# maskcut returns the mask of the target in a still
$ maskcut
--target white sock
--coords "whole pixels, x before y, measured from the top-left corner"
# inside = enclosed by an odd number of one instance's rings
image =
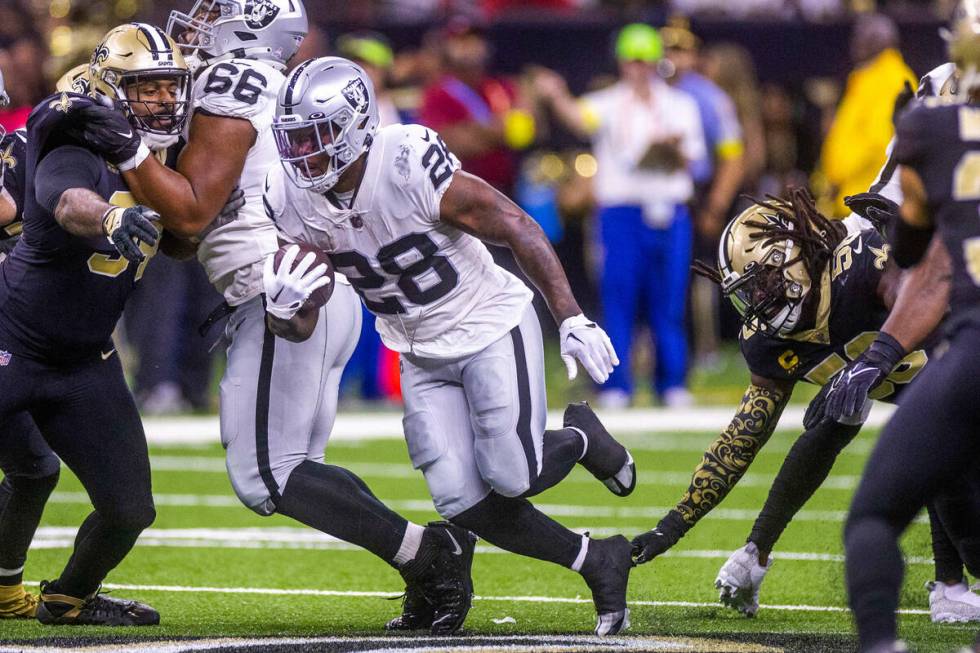
[[[566,427],[576,432],[581,436],[583,443],[583,450],[582,454],[578,460],[582,460],[585,456],[588,450],[589,443],[587,435],[581,429],[571,426]]]
[[[572,570],[576,572],[580,572],[587,555],[589,546],[589,537],[583,534],[581,547],[579,553],[576,558],[571,567]]]
[[[420,547],[422,536],[425,529],[421,526],[409,521],[398,552],[395,556],[393,561],[400,566],[414,559]]]

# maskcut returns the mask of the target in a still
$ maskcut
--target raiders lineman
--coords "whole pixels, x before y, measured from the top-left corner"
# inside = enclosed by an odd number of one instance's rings
[[[469,566],[475,541],[467,531],[441,522],[425,528],[407,521],[383,505],[357,476],[345,469],[324,463],[324,451],[336,414],[339,380],[360,332],[361,310],[351,286],[340,281],[324,309],[281,312],[266,318],[264,302],[286,301],[303,277],[290,275],[289,265],[280,265],[281,275],[263,265],[280,247],[275,226],[263,210],[262,193],[267,170],[278,161],[271,125],[286,63],[294,55],[307,31],[307,14],[299,0],[198,0],[189,13],[172,12],[168,29],[195,68],[194,107],[185,146],[174,172],[149,157],[123,175],[135,195],[161,212],[164,226],[185,238],[199,240],[198,256],[231,314],[226,330],[228,363],[220,387],[220,423],[228,473],[236,494],[247,507],[264,516],[278,512],[338,538],[363,546],[396,568],[434,614],[430,622],[433,634],[450,634],[460,627],[470,604]],[[86,117],[91,142],[101,144],[109,157],[142,156],[142,145],[119,135],[117,112],[89,112]],[[234,220],[211,221],[236,185],[244,192],[244,205]],[[309,282],[322,283],[317,274],[306,274]]]
[[[377,327],[386,345],[401,353],[401,381],[405,404],[404,431],[413,465],[422,471],[439,514],[504,549],[566,566],[582,574],[591,589],[598,614],[597,634],[615,634],[629,625],[625,594],[631,562],[629,542],[621,536],[600,540],[576,535],[534,508],[526,499],[559,482],[579,462],[620,497],[631,493],[636,479],[630,454],[610,436],[585,403],[568,406],[563,430],[545,431],[546,407],[541,332],[531,305],[531,292],[518,279],[494,264],[482,240],[510,247],[527,276],[540,288],[560,326],[562,355],[573,377],[579,360],[595,381],[602,383],[618,362],[606,334],[580,312],[558,260],[539,227],[512,202],[478,178],[459,170],[460,164],[436,132],[417,125],[394,125],[378,130],[378,109],[372,84],[362,69],[348,60],[330,57],[307,61],[294,70],[280,92],[274,127],[283,167],[269,172],[265,203],[279,228],[290,237],[327,250],[335,267],[346,274],[367,308],[378,316]],[[391,628],[410,628],[420,616],[407,608],[406,615]]]

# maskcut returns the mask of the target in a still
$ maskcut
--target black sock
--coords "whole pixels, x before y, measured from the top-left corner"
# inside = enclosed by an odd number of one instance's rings
[[[897,540],[899,535],[883,518],[863,517],[849,523],[845,532],[846,562],[846,578],[850,605],[857,623],[862,651],[882,642],[892,641],[896,637],[897,629],[896,613],[904,569],[904,564]]]
[[[528,500],[519,497],[509,498],[492,492],[479,503],[449,521],[471,531],[494,545],[511,552],[554,563],[570,568],[580,553],[582,542],[582,536],[573,532],[536,509]]]
[[[408,524],[407,520],[391,510],[377,499],[360,478],[348,470],[335,466],[307,460],[296,467],[290,475],[278,505],[278,512],[320,531],[364,548],[391,564],[399,550]]]
[[[109,572],[121,562],[133,547],[141,532],[153,522],[156,513],[151,502],[140,507],[136,502],[128,506],[125,513],[108,518],[96,511],[91,513],[82,524],[76,536],[74,550],[64,571],[49,591],[79,598],[89,595],[97,590]]]
[[[931,501],[927,507],[929,516],[932,545],[935,567],[935,580],[943,582],[963,580],[963,563],[954,543],[952,542],[936,509]]]
[[[26,562],[27,553],[40,521],[45,504],[58,481],[58,473],[40,478],[5,477],[0,486],[0,535],[0,569],[13,570],[22,568]],[[14,574],[0,576],[0,586],[19,585],[22,581],[24,574],[20,571]]]
[[[531,485],[529,489],[523,496],[532,497],[554,486],[564,479],[582,457],[585,452],[585,444],[581,432],[570,428],[545,431],[543,439],[542,467],[541,472]]]
[[[765,504],[755,522],[749,538],[762,552],[769,553],[791,520],[827,478],[840,451],[850,443],[859,430],[860,426],[841,425],[833,422],[824,422],[802,434],[791,447],[772,485]]]

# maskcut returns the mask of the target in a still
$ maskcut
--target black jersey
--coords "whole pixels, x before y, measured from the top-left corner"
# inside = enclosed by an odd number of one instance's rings
[[[16,213],[14,221],[0,228],[0,253],[5,253],[10,251],[21,233],[24,195],[26,175],[25,171],[26,141],[26,130],[22,129],[8,133],[0,142],[0,172],[4,189],[10,194],[15,203]]]
[[[889,312],[878,297],[878,287],[889,256],[889,247],[875,229],[866,229],[849,235],[836,249],[833,258],[820,281],[820,298],[815,328],[785,337],[773,336],[744,327],[740,335],[741,352],[753,374],[774,380],[801,381],[822,385],[871,345]],[[871,393],[872,398],[894,400],[901,388],[915,377],[927,360],[926,352],[914,351],[902,361],[884,383]]]
[[[926,100],[907,111],[899,121],[896,134],[895,157],[899,163],[915,171],[923,181],[927,197],[927,208],[952,260],[951,321],[955,323],[970,320],[980,322],[980,103],[952,104]]]
[[[120,255],[104,236],[84,238],[73,235],[61,227],[55,219],[54,210],[63,192],[74,187],[92,190],[112,205],[133,206],[134,200],[118,171],[99,156],[72,139],[64,125],[64,117],[69,103],[91,101],[81,96],[63,94],[46,99],[34,109],[28,121],[28,128],[22,240],[0,268],[0,349],[45,361],[70,362],[95,356],[107,346],[124,305],[156,249],[143,245],[146,258],[142,263],[131,263]]]

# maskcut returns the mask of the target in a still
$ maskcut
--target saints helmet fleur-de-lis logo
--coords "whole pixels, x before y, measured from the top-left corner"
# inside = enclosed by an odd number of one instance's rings
[[[63,113],[68,113],[72,105],[72,100],[67,93],[62,93],[60,98],[49,103],[48,107]]]
[[[94,51],[92,61],[92,65],[98,65],[104,62],[109,58],[110,52],[107,46],[103,43]]]

